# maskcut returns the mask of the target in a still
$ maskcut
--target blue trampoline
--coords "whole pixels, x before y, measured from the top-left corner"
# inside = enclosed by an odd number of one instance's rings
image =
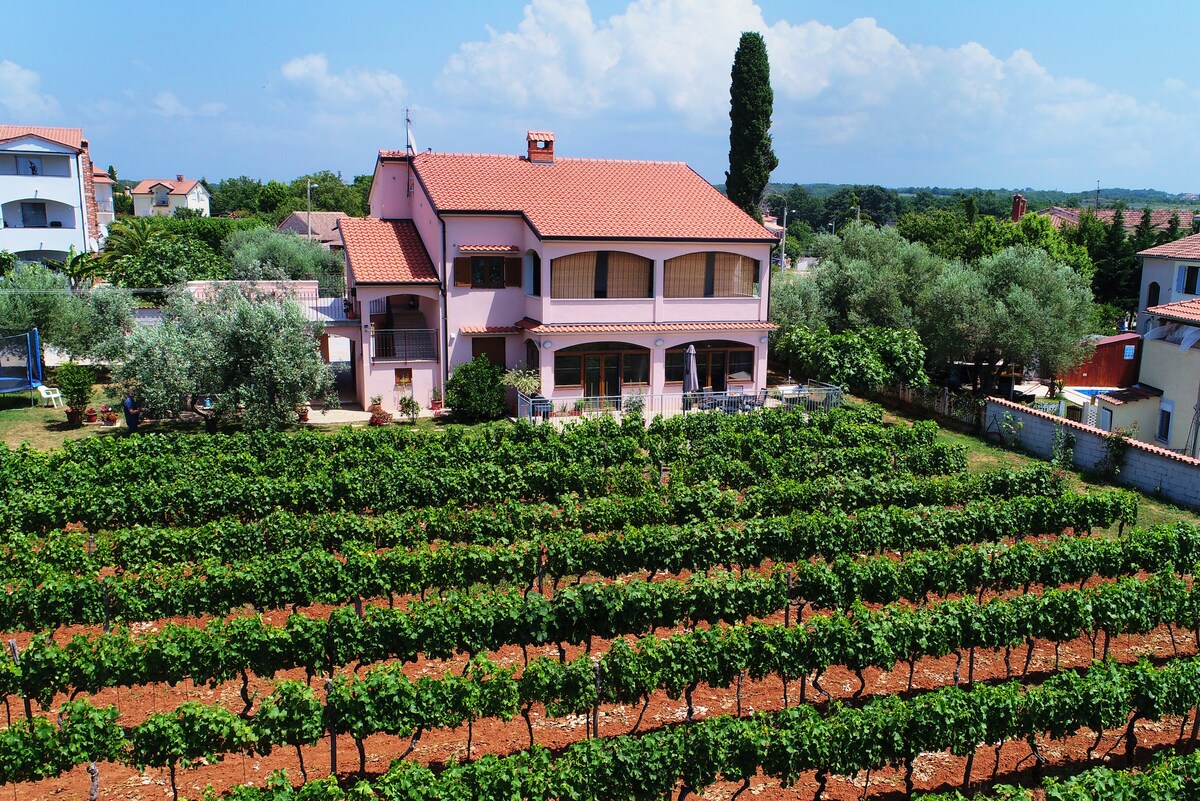
[[[0,338],[0,394],[32,390],[42,385],[42,378],[39,340],[36,328],[28,333]]]

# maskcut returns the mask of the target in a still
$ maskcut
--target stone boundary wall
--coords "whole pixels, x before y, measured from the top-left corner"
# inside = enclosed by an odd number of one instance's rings
[[[1051,458],[1055,434],[1059,428],[1064,428],[1075,436],[1074,465],[1083,471],[1096,471],[1106,455],[1106,441],[1111,435],[1105,431],[999,398],[988,398],[985,411],[985,433],[1000,431],[1006,411],[1023,424],[1019,436],[1021,449],[1045,459]],[[1177,505],[1200,510],[1200,461],[1137,440],[1129,440],[1129,446],[1118,476],[1118,482],[1151,495],[1157,495]]]

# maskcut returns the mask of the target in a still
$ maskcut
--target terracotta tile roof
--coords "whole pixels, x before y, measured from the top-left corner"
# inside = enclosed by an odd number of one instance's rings
[[[339,230],[344,244],[348,267],[358,284],[393,284],[438,283],[439,280],[415,226],[411,221],[388,221],[371,218],[344,217],[339,223]]]
[[[775,237],[731,202],[684,163],[558,158],[551,164],[536,164],[517,156],[453,154],[424,152],[413,158],[414,170],[438,212],[471,211],[522,213],[542,239],[643,239],[774,242]]]
[[[1140,252],[1136,255],[1146,257],[1151,257],[1185,259],[1200,259],[1200,234],[1194,234],[1175,241],[1156,246]]]
[[[115,182],[111,179],[106,171],[97,167],[92,170],[93,182],[99,184],[114,184]]]
[[[183,180],[147,179],[141,181],[131,190],[131,194],[137,195],[144,194],[151,194],[154,187],[160,185],[168,187],[170,195],[185,195],[192,191],[199,182],[198,180]]]
[[[83,134],[81,128],[70,128],[0,124],[0,141],[5,141],[31,135],[79,150],[83,150]]]
[[[1190,323],[1200,323],[1200,299],[1191,299],[1150,307],[1146,309],[1147,314]]]
[[[1182,230],[1187,230],[1196,211],[1189,209],[1151,209],[1151,222],[1153,230],[1163,230],[1169,226],[1172,215],[1178,214]],[[1049,216],[1053,225],[1058,229],[1064,224],[1077,225],[1085,209],[1054,206],[1038,212],[1041,216]],[[1124,210],[1123,223],[1128,233],[1140,223],[1143,211],[1137,208],[1128,208]],[[1106,224],[1111,224],[1116,214],[1116,209],[1100,209],[1093,212],[1098,219]]]
[[[555,136],[553,132],[549,131],[527,131],[527,141],[555,141]]]
[[[504,334],[517,333],[523,330],[521,327],[515,325],[511,326],[464,326],[459,329],[460,333],[464,335],[499,334]]]
[[[684,332],[759,331],[773,330],[778,327],[774,323],[750,321],[738,322],[651,323],[607,324],[544,324],[526,317],[515,325],[521,329],[537,334],[588,334],[611,333],[661,333]]]
[[[410,154],[405,150],[389,150],[381,149],[378,153],[379,159],[395,159],[407,157]]]
[[[1033,417],[1048,420],[1063,427],[1109,438],[1114,435],[1109,432],[1029,407],[997,397],[988,397],[987,402],[1004,408],[1008,408]],[[1137,440],[1131,439],[1127,441],[1129,447],[1157,455],[1187,464],[1200,466],[1200,461],[1166,449]]]
[[[459,251],[465,253],[515,253],[519,252],[518,246],[512,245],[466,244],[457,246]]]
[[[1163,395],[1163,390],[1141,384],[1132,386],[1098,396],[1113,405],[1119,406],[1128,403],[1134,403]]]
[[[349,215],[339,211],[312,211],[311,218],[313,239],[322,243],[335,242],[340,242],[338,231],[339,221]],[[308,232],[308,212],[294,211],[276,227],[280,231],[288,231],[302,235],[307,236]]]

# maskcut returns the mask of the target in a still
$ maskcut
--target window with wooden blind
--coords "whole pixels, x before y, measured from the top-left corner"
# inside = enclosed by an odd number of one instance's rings
[[[521,258],[507,258],[500,256],[455,257],[453,274],[455,286],[488,289],[499,289],[509,287],[520,287],[522,283],[523,268]]]
[[[758,261],[745,256],[726,252],[703,252],[684,255],[667,260],[664,264],[664,298],[735,298],[739,297],[750,298],[759,296],[760,265]]]
[[[551,260],[551,298],[561,299],[653,298],[652,285],[653,263],[650,259],[629,253],[616,251],[593,251],[565,256]]]

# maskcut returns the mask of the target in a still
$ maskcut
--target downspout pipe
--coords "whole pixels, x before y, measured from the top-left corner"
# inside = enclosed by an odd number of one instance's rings
[[[442,320],[442,385],[441,392],[444,400],[446,387],[449,376],[449,367],[448,363],[449,353],[448,308],[448,280],[446,224],[444,219],[439,213],[438,217],[441,228],[441,261],[442,265],[441,288],[442,304],[441,302]]]

